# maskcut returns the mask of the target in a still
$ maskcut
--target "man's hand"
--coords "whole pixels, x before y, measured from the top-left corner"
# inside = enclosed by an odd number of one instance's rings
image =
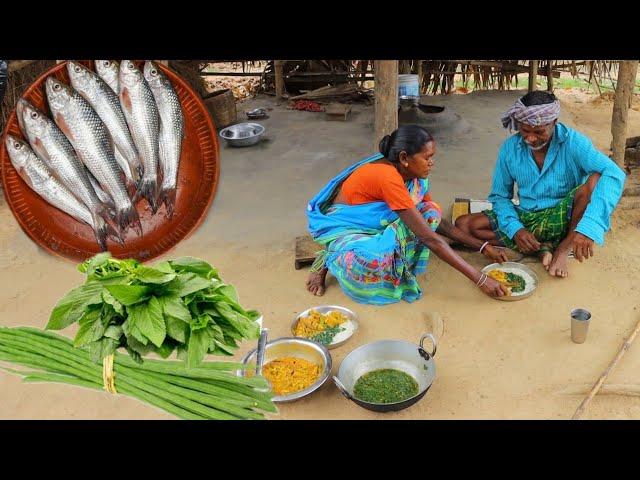
[[[580,262],[593,256],[593,247],[594,241],[588,237],[578,232],[574,232],[571,241],[573,253],[575,258]]]
[[[482,253],[488,258],[494,262],[500,263],[508,261],[508,257],[503,249],[499,249],[491,245],[486,245]]]
[[[514,236],[513,239],[516,243],[521,253],[533,253],[539,251],[540,247],[540,243],[535,237],[532,233],[525,228],[521,228]]]

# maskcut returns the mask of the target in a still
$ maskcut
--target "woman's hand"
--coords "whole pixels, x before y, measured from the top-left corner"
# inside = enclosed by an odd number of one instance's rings
[[[488,258],[494,262],[500,263],[509,261],[505,251],[502,249],[497,248],[491,245],[486,245],[484,248],[482,253]]]
[[[508,288],[499,282],[487,276],[485,283],[481,283],[480,289],[487,295],[493,298],[505,296],[510,294]]]

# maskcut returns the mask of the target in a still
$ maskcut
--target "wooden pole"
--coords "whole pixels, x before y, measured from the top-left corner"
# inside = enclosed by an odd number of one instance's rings
[[[528,91],[531,92],[536,90],[537,88],[536,82],[537,78],[538,70],[538,60],[530,60],[529,77]]]
[[[640,329],[640,319],[636,325],[634,330],[628,338],[623,344],[619,350],[616,356],[605,370],[592,388],[587,397],[582,402],[574,414],[572,418],[574,420],[580,419],[583,415],[593,398],[598,392],[604,382],[626,352],[629,349]]]
[[[276,99],[280,100],[283,98],[284,90],[284,86],[283,65],[284,61],[280,60],[275,60],[274,62],[275,76]]]
[[[394,60],[376,60],[375,63],[375,123],[374,151],[378,151],[378,145],[383,136],[392,133],[398,126],[398,61]]]
[[[552,60],[547,60],[548,64],[547,65],[547,91],[551,93],[553,92],[553,77]]]
[[[416,68],[416,72],[418,76],[419,93],[420,95],[422,91],[423,73],[423,69],[422,60],[415,60]]]
[[[619,61],[618,81],[616,86],[612,117],[611,130],[613,139],[612,146],[612,157],[618,166],[624,168],[624,162],[626,142],[628,111],[631,104],[634,86],[638,68],[638,60],[633,61]]]

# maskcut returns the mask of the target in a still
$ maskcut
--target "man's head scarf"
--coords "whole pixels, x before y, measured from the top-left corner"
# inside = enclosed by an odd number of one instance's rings
[[[521,99],[518,99],[511,108],[502,115],[501,119],[503,127],[513,131],[517,130],[517,123],[523,123],[532,126],[537,126],[549,124],[558,118],[560,111],[560,104],[558,99],[551,103],[527,106],[522,103]]]

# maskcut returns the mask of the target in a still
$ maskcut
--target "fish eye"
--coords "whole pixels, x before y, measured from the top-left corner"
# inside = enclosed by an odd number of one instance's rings
[[[128,62],[128,67],[130,70],[134,70],[135,69],[135,65],[131,62]]]
[[[61,87],[60,84],[54,84],[53,88],[55,91],[59,91]]]
[[[155,75],[159,74],[158,73],[156,69],[152,69],[151,72],[151,74],[155,76]]]
[[[74,70],[76,73],[80,73],[81,72],[81,68],[79,66],[75,66],[74,69]]]
[[[109,67],[110,65],[110,61],[106,60],[107,61],[103,61],[103,66],[105,67]]]
[[[14,144],[14,148],[16,149],[20,149],[22,146],[19,142],[15,142]]]
[[[38,117],[38,113],[34,111],[32,111],[30,115],[32,119],[34,119]]]

